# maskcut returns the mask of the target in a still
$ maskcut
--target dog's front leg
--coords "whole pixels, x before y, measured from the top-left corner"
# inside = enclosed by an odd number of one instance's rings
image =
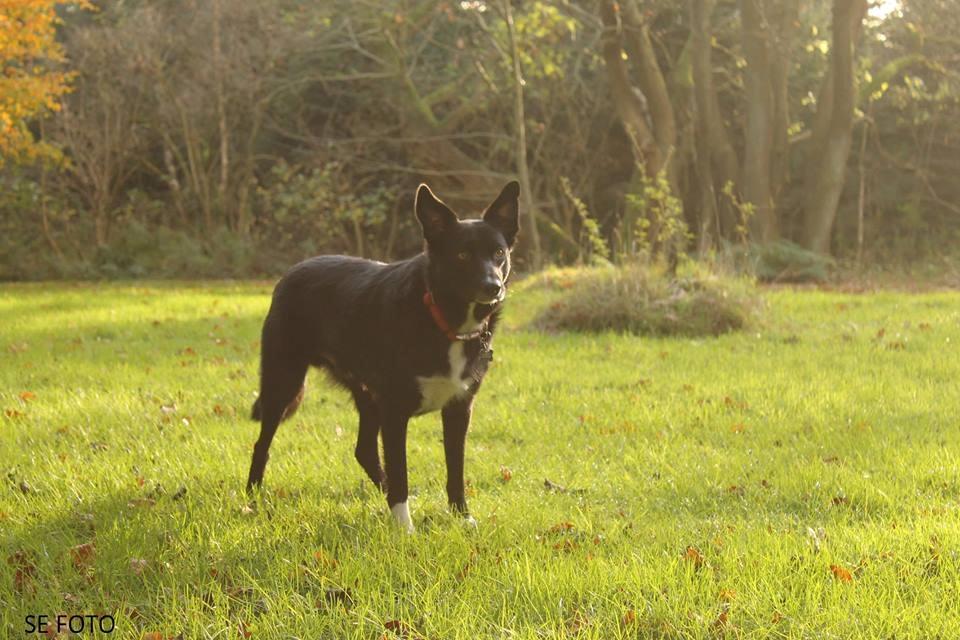
[[[465,497],[464,474],[464,463],[465,441],[471,417],[473,397],[468,397],[453,402],[444,407],[442,411],[444,446],[447,471],[447,491],[449,504],[453,510],[463,515],[471,523],[475,522],[469,515]]]
[[[389,412],[384,417],[382,426],[387,490],[387,501],[392,514],[398,525],[409,533],[414,531],[408,504],[408,484],[406,454],[406,440],[408,420],[408,416]]]

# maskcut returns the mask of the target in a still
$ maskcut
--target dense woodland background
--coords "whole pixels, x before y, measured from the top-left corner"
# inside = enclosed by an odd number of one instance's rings
[[[524,201],[521,258],[524,267],[657,256],[672,260],[679,254],[722,256],[757,250],[799,256],[799,248],[859,263],[924,261],[957,252],[960,228],[960,8],[955,0],[886,1],[634,0],[297,1],[293,0],[120,0],[57,6],[63,61],[0,60],[5,69],[40,64],[73,74],[61,107],[29,121],[31,136],[55,151],[27,159],[8,153],[0,168],[0,278],[168,276],[249,276],[275,274],[301,258],[326,251],[386,259],[406,257],[421,247],[411,208],[414,189],[423,180],[462,214],[477,215],[508,178],[521,180]]]

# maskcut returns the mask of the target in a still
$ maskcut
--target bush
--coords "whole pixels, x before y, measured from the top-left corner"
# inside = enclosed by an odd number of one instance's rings
[[[648,335],[715,336],[747,327],[755,318],[762,304],[750,281],[719,276],[695,267],[686,267],[678,277],[669,277],[660,269],[631,265],[619,268],[597,268],[577,271],[547,272],[535,277],[541,280],[527,286],[561,287],[566,293],[541,312],[534,322],[539,328],[550,330],[587,331],[617,331]]]
[[[826,280],[834,263],[831,258],[808,250],[792,242],[781,240],[773,243],[750,246],[746,254],[752,273],[762,282],[802,283],[807,282],[822,282]]]

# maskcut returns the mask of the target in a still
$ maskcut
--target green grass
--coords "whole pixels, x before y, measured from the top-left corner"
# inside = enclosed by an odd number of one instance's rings
[[[383,499],[365,486],[352,454],[356,419],[347,397],[311,373],[306,402],[275,439],[262,505],[251,513],[241,492],[258,426],[246,418],[256,387],[258,331],[270,297],[266,283],[0,286],[0,624],[3,637],[23,638],[25,614],[114,612],[117,638],[140,638],[146,631],[187,638],[239,638],[241,623],[256,638],[392,638],[397,629],[410,638],[960,638],[960,381],[960,295],[953,293],[848,295],[813,291],[768,293],[768,321],[751,332],[699,339],[537,333],[524,328],[558,292],[521,286],[511,300],[495,361],[478,401],[466,452],[471,506],[480,527],[471,532],[446,513],[439,416],[416,418],[410,430],[412,509],[418,533],[408,538],[390,525]],[[96,550],[75,567],[70,549],[92,541]],[[567,490],[548,491],[545,478]]]

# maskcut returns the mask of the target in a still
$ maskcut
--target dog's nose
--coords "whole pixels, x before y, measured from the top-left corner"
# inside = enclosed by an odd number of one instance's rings
[[[492,300],[498,298],[502,291],[502,285],[500,281],[495,279],[490,278],[490,279],[485,280],[481,287],[481,291],[487,298]]]

